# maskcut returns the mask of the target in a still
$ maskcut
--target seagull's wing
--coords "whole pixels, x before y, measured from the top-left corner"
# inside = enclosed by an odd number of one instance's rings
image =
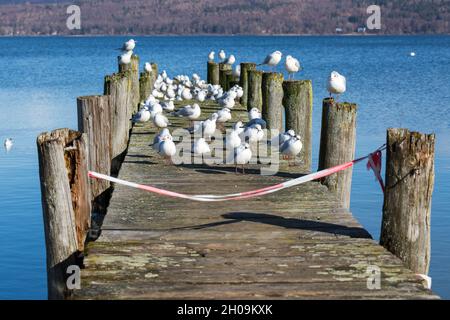
[[[296,67],[300,70],[300,64],[298,60],[296,58],[294,62],[294,63]]]
[[[272,56],[271,55],[267,55],[263,63],[264,64],[268,64],[272,58]]]
[[[284,153],[289,147],[289,141],[290,140],[286,141],[281,145],[280,149],[280,153]]]

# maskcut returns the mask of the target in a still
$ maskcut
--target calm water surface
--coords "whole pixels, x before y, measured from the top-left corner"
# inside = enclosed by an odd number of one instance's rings
[[[336,70],[347,76],[348,90],[343,99],[359,104],[357,154],[364,155],[385,142],[386,127],[403,127],[437,134],[436,179],[432,211],[432,250],[431,275],[433,279],[433,290],[445,298],[450,298],[450,240],[449,236],[450,178],[450,37],[435,37],[141,37],[136,51],[141,57],[141,61],[155,61],[172,76],[181,73],[189,74],[196,72],[205,77],[206,57],[210,50],[232,52],[239,61],[259,61],[269,52],[276,50],[298,57],[304,66],[301,78],[312,79],[314,88],[314,168],[316,167],[320,129],[321,100],[326,94],[324,83],[330,70]],[[16,144],[8,154],[1,148],[0,157],[0,299],[46,299],[45,252],[35,140],[39,132],[62,127],[76,128],[76,96],[103,93],[103,76],[116,70],[116,54],[114,50],[126,39],[119,37],[68,38],[50,38],[0,38],[0,136],[1,144],[8,137],[14,138]],[[378,238],[381,219],[382,195],[372,174],[367,172],[363,164],[355,167],[351,208],[354,214],[374,238]],[[416,58],[408,57],[411,51],[417,52]]]

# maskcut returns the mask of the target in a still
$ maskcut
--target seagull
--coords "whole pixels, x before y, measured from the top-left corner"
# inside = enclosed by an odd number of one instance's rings
[[[280,152],[289,159],[290,158],[292,157],[294,161],[294,166],[295,164],[295,158],[301,151],[303,146],[299,135],[296,136],[291,138],[283,143],[280,149]]]
[[[338,95],[344,93],[346,90],[346,78],[335,71],[332,71],[330,75],[327,85],[327,89],[330,94],[331,98],[332,94],[336,94]]]
[[[147,73],[151,73],[153,72],[152,65],[148,62],[146,62],[144,68]]]
[[[234,55],[230,55],[224,62],[225,64],[232,65],[234,64],[236,60]]]
[[[4,146],[6,150],[6,151],[10,151],[13,146],[14,142],[12,138],[7,138],[4,142]]]
[[[162,105],[162,109],[168,111],[173,111],[175,109],[174,102],[172,101],[168,101],[170,102],[163,102]]]
[[[250,143],[255,143],[263,140],[264,138],[264,132],[261,125],[259,124],[254,124],[254,125],[246,127],[243,134],[246,141]]]
[[[224,51],[225,50],[221,50],[219,53],[219,58],[223,61],[225,61],[226,57],[226,55]]]
[[[262,118],[262,116],[260,110],[254,107],[254,108],[251,109],[248,113],[249,120],[258,119],[258,118]]]
[[[190,120],[193,121],[199,118],[201,114],[201,110],[199,105],[197,104],[193,104],[193,106],[189,105],[186,106],[173,113],[174,116],[182,117],[186,117]]]
[[[197,93],[196,99],[200,102],[204,102],[206,99],[206,95],[205,91],[201,90]]]
[[[243,124],[242,121],[240,121],[236,122],[233,126],[233,131],[238,133],[239,135],[243,133],[245,129]]]
[[[294,73],[296,73],[300,71],[300,65],[299,61],[295,58],[289,55],[286,58],[285,67],[288,73],[288,79],[291,79],[291,75],[293,80],[293,78]]]
[[[214,51],[211,51],[208,56],[208,60],[211,62],[212,62],[214,61],[215,53]]]
[[[235,97],[231,96],[227,96],[227,97],[219,101],[219,105],[223,108],[225,108],[232,109],[235,105]]]
[[[216,122],[218,118],[218,114],[217,113],[213,113],[208,119],[204,121],[202,125],[203,135],[209,139],[215,133],[216,129]]]
[[[153,121],[154,125],[158,127],[159,128],[165,128],[170,125],[170,123],[166,116],[165,117],[162,113],[158,113],[153,117]]]
[[[140,110],[133,116],[132,121],[134,123],[143,123],[149,121],[151,117],[151,114],[149,110],[145,107]]]
[[[248,143],[243,143],[245,144],[242,144],[238,147],[234,149],[233,160],[233,164],[234,162],[236,166],[235,169],[236,174],[237,172],[237,166],[240,165],[242,166],[242,173],[245,174],[245,170],[244,166],[248,163],[249,163],[252,157],[252,152]]]
[[[137,41],[133,40],[135,39],[130,39],[123,44],[122,48],[118,49],[124,52],[128,52],[134,50],[134,49],[136,45]]]
[[[185,100],[192,100],[193,97],[189,89],[188,88],[184,88],[181,94],[182,99]]]
[[[154,103],[156,104],[152,104],[148,109],[150,112],[150,116],[152,120],[156,115],[157,114],[162,113],[163,111],[162,106],[158,103]]]
[[[168,136],[172,137],[170,133],[169,129],[165,128],[164,129],[160,131],[157,135],[155,135],[153,142],[151,145],[153,148],[153,149],[158,151],[159,149],[159,145],[162,141],[163,139],[161,138]]]
[[[120,64],[127,64],[131,63],[131,58],[133,54],[133,51],[127,51],[127,52],[122,54],[120,57]]]
[[[171,136],[165,136],[160,139],[162,140],[159,145],[158,153],[162,156],[167,159],[169,159],[176,154],[176,146],[173,141]]]
[[[238,78],[239,76],[240,78],[241,70],[241,66],[239,65],[237,65],[233,71],[232,73],[234,77]]]
[[[194,142],[193,149],[194,154],[200,155],[207,154],[211,152],[210,148],[208,144],[204,138],[200,138]]]
[[[257,66],[266,65],[273,67],[276,67],[279,63],[280,62],[282,57],[282,53],[280,51],[276,51],[268,55],[267,56],[263,62]]]
[[[271,144],[274,145],[277,143],[277,139],[278,140],[278,144],[280,147],[283,143],[296,136],[295,131],[291,129],[283,133],[281,133],[277,136],[272,139]]]
[[[242,141],[240,137],[240,134],[241,132],[234,130],[233,130],[227,135],[226,140],[226,144],[227,150],[233,150],[241,145]]]
[[[411,52],[410,55],[411,57],[415,57],[416,55],[416,53],[415,52]]]
[[[217,112],[218,115],[217,122],[222,123],[224,123],[232,119],[231,111],[230,109],[225,107]]]

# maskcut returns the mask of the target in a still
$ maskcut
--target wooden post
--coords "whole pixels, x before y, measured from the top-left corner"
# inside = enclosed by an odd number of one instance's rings
[[[253,108],[256,108],[261,111],[262,109],[262,76],[263,72],[258,70],[248,70],[248,88],[247,109],[249,110]]]
[[[131,63],[127,64],[121,64],[119,56],[119,73],[130,70],[131,83],[132,101],[131,99],[132,104],[131,115],[138,111],[140,101],[140,97],[139,68],[139,57],[133,54],[131,59]]]
[[[111,146],[111,113],[112,111],[111,96],[87,96],[77,98],[78,124],[78,130],[87,134],[89,157],[89,170],[108,175],[110,175],[112,153]],[[110,182],[97,179],[91,179],[90,182],[92,195],[91,199],[93,200],[100,195],[110,187]]]
[[[68,296],[69,292],[66,285],[67,267],[76,263],[76,254],[84,250],[84,244],[91,220],[90,191],[88,180],[87,167],[88,155],[86,135],[67,129],[60,129],[49,133],[42,133],[37,139],[37,143],[44,224],[46,245],[48,294],[49,299],[62,299]]]
[[[335,103],[332,98],[327,98],[323,100],[322,124],[319,157],[319,170],[321,170],[345,163],[354,159],[356,139],[356,118],[357,108],[356,104],[348,103]],[[352,167],[322,179],[322,184],[326,185],[331,191],[337,194],[337,198],[341,201],[342,207],[348,209],[350,206],[351,184],[352,178]]]
[[[434,163],[435,135],[412,132],[406,129],[389,129],[387,133],[386,188],[383,209],[383,214],[380,243],[382,245],[405,262],[406,266],[416,273],[427,275],[429,270],[430,258],[430,226],[431,202],[434,185]]]
[[[226,75],[232,72],[232,66],[228,64],[222,63],[220,63],[219,66],[219,83],[224,90],[228,90],[226,88],[227,84],[226,79]]]
[[[283,82],[283,89],[284,93],[283,100],[283,105],[285,109],[286,123],[286,130],[292,129],[300,136],[303,144],[303,148],[300,154],[301,167],[308,172],[311,172],[312,156],[312,123],[313,101],[312,83],[311,80],[289,80]]]
[[[249,89],[248,84],[248,71],[251,70],[256,70],[256,64],[254,63],[241,63],[240,66],[241,66],[240,81],[240,85],[243,89],[244,94],[243,95],[240,102],[242,106],[247,107],[248,93]]]
[[[283,107],[282,103],[283,97],[283,82],[284,78],[282,73],[264,72],[262,75],[262,115],[263,119],[267,122],[267,129],[276,129],[281,132],[283,125]]]
[[[140,73],[139,81],[140,93],[140,102],[144,102],[149,96],[152,92],[153,88],[153,79],[152,74],[146,71]]]
[[[152,81],[151,90],[152,88],[151,92],[153,89],[154,84],[156,81],[157,77],[159,73],[158,69],[158,65],[155,63],[151,63],[152,69]]]
[[[129,133],[131,126],[131,116],[132,114],[131,109],[132,102],[131,83],[129,80],[129,71],[125,71],[117,74],[110,75],[105,77],[105,95],[111,95],[112,112],[111,115],[112,119],[111,126],[111,145],[112,159],[113,159],[122,154],[127,148],[129,137]],[[112,170],[113,173],[116,170]]]
[[[227,91],[228,90],[230,90],[234,85],[239,84],[239,79],[235,77],[232,73],[233,72],[230,72],[226,74]]]
[[[219,64],[216,63],[212,61],[208,61],[207,66],[207,82],[210,84],[216,85],[220,84],[219,73]]]

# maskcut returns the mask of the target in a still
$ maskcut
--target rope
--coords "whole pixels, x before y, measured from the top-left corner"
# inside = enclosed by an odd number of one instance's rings
[[[368,155],[334,167],[326,169],[294,179],[278,184],[255,190],[238,193],[222,195],[190,195],[171,191],[147,185],[140,184],[116,178],[106,175],[91,171],[88,174],[90,178],[105,180],[114,183],[169,197],[178,198],[201,202],[214,202],[238,200],[248,199],[265,195],[280,191],[284,189],[299,185],[311,181],[316,180],[347,169],[351,167],[355,164],[370,158],[379,151],[383,151],[386,147],[383,145],[374,152]]]

